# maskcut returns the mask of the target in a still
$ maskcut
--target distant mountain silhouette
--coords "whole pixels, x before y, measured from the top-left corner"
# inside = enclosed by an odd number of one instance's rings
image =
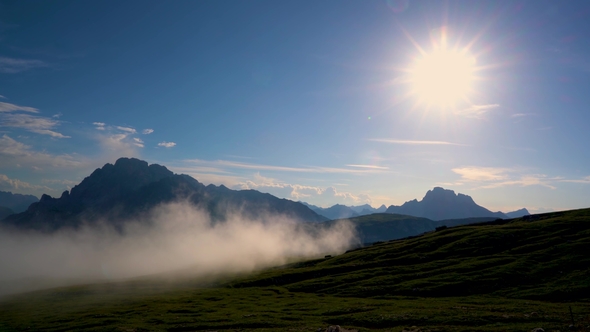
[[[0,221],[9,215],[14,214],[14,211],[8,207],[0,206]]]
[[[388,208],[384,205],[376,209],[367,204],[362,205],[358,206],[347,206],[339,204],[336,204],[328,208],[324,208],[313,205],[305,202],[300,202],[305,205],[318,214],[327,218],[331,220],[340,219],[351,218],[359,216],[372,214],[377,213],[384,213]]]
[[[361,216],[376,213],[384,213],[387,209],[387,208],[384,204],[382,205],[378,208],[374,208],[368,204],[363,204],[365,205],[353,206],[349,207],[356,213]]]
[[[387,213],[377,213],[373,214],[346,219],[355,227],[361,243],[366,244],[382,241],[386,241],[415,236],[428,232],[434,231],[440,226],[452,227],[461,225],[474,224],[493,221],[498,218],[492,217],[466,218],[458,219],[448,219],[436,221],[427,218]],[[335,224],[339,220],[332,220],[319,224],[319,227],[327,227]]]
[[[215,221],[223,220],[232,212],[240,213],[243,217],[258,218],[262,213],[281,214],[297,220],[315,222],[326,220],[302,204],[252,190],[235,191],[222,186],[205,186],[190,176],[175,174],[163,166],[155,164],[149,165],[144,161],[133,158],[120,158],[114,164],[106,164],[103,168],[97,169],[69,192],[65,191],[60,198],[53,198],[44,194],[40,201],[31,205],[25,212],[9,216],[1,222],[16,227],[51,231],[64,227],[78,227],[82,221],[91,222],[98,220],[104,220],[119,227],[121,222],[129,218],[138,217],[160,204],[181,200],[185,200],[208,211]]]
[[[351,218],[359,215],[353,211],[350,207],[343,205],[337,204],[327,208],[322,208],[314,206],[310,207],[314,212],[327,218],[331,220],[336,219]]]
[[[476,204],[470,196],[459,193],[456,195],[454,191],[435,186],[434,190],[429,190],[421,201],[415,199],[407,202],[400,206],[390,206],[385,212],[427,218],[435,221],[447,219],[475,218],[480,217],[508,218],[503,212],[493,212],[483,207]]]
[[[13,211],[13,213],[17,213],[25,211],[32,203],[40,201],[39,199],[32,195],[15,194],[8,192],[0,191],[0,206],[6,207]]]
[[[518,218],[526,215],[530,215],[529,211],[525,208],[524,208],[511,212],[505,213],[507,217],[511,219],[514,218]]]

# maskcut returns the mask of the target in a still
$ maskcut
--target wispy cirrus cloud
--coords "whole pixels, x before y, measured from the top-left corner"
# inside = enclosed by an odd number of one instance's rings
[[[469,107],[465,109],[456,111],[454,113],[458,115],[474,118],[483,119],[483,116],[491,110],[500,107],[500,105],[498,104],[485,104],[481,105],[472,105]]]
[[[464,180],[469,181],[500,181],[508,179],[508,173],[512,171],[508,168],[481,167],[477,167],[471,166],[472,167],[453,168],[452,171],[460,175]]]
[[[100,145],[109,158],[110,159],[116,159],[122,156],[133,157],[138,157],[139,155],[138,145],[128,133],[114,133],[107,130],[104,134],[102,133],[97,135],[97,139]]]
[[[135,145],[142,148],[144,147],[144,141],[138,138],[133,138],[134,144]]]
[[[279,197],[292,199],[298,201],[298,200],[313,201],[325,206],[330,206],[337,203],[357,205],[362,204],[371,204],[372,200],[371,196],[363,193],[358,194],[354,194],[350,192],[341,191],[332,186],[324,187],[284,183],[275,179],[261,176],[258,172],[252,178],[236,185],[232,188],[245,190],[252,189],[275,195]]]
[[[147,135],[148,135],[154,132],[154,130],[150,128],[146,128],[148,129],[143,129],[142,132],[142,134]]]
[[[134,128],[121,126],[116,126],[115,128],[122,131],[132,134],[138,133],[137,132]]]
[[[185,160],[187,163],[199,165],[205,165],[225,169],[247,169],[259,171],[266,170],[266,171],[289,172],[312,173],[322,173],[345,174],[358,174],[381,173],[388,172],[384,169],[367,167],[361,167],[361,169],[353,168],[323,167],[314,166],[306,167],[299,167],[283,166],[259,164],[221,160],[210,161],[197,159]]]
[[[16,112],[21,111],[33,113],[39,113],[38,109],[32,107],[22,106],[10,103],[2,102],[0,102],[0,112],[4,113],[7,112]]]
[[[54,190],[46,186],[36,185],[17,179],[11,178],[4,174],[0,174],[0,190],[7,191],[14,193],[44,192],[50,192]]]
[[[587,176],[580,179],[563,179],[559,181],[561,182],[577,183],[584,184],[590,184],[590,176]]]
[[[176,144],[175,142],[168,142],[165,141],[158,143],[157,146],[168,148],[171,148],[177,145]]]
[[[530,175],[526,175],[520,176],[520,178],[488,184],[481,187],[482,188],[496,188],[516,185],[525,187],[526,186],[531,186],[536,185],[545,187],[551,189],[555,189],[557,188],[548,182],[555,179],[549,179],[546,175],[542,174],[532,174]]]
[[[537,115],[534,113],[516,113],[509,115],[514,118],[520,118],[530,116]]]
[[[0,126],[4,127],[19,128],[35,133],[46,135],[56,138],[71,138],[54,130],[60,123],[59,121],[48,118],[19,113],[15,114],[10,113],[8,114],[2,114],[0,117],[1,121]]]
[[[41,165],[44,166],[56,168],[77,168],[82,166],[84,161],[80,157],[76,157],[66,154],[54,155],[41,151],[36,151],[30,146],[15,140],[5,134],[0,139],[0,166],[10,168],[14,167],[21,168],[33,168]]]
[[[21,59],[4,57],[0,57],[0,73],[7,73],[12,74],[26,71],[38,68],[49,67],[47,63],[43,61],[34,59]]]
[[[95,129],[103,131],[105,130],[105,125],[107,125],[103,122],[93,122],[93,124],[95,127]]]
[[[465,146],[469,146],[465,144],[456,143],[445,141],[441,141],[419,140],[412,140],[390,139],[384,139],[377,138],[373,139],[368,139],[369,141],[387,143],[391,144],[412,145],[442,145]]]
[[[452,171],[460,175],[463,182],[471,183],[476,185],[480,188],[490,189],[511,186],[542,186],[551,189],[557,189],[552,183],[562,178],[557,177],[550,178],[543,174],[527,174],[516,169],[510,168],[482,167],[470,166],[468,167],[453,168]]]
[[[116,159],[122,156],[133,157],[140,157],[140,149],[145,148],[145,143],[141,138],[133,137],[137,134],[137,130],[129,126],[117,126],[109,125],[104,122],[93,122],[95,129],[99,131],[95,136],[101,147],[108,158],[112,159]]]
[[[345,166],[352,167],[361,168],[372,169],[383,170],[387,170],[390,168],[388,167],[373,165],[364,165],[354,164],[350,164]]]

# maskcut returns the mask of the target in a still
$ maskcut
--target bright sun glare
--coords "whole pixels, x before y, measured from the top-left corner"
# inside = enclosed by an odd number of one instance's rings
[[[412,93],[416,95],[421,103],[442,108],[452,107],[462,100],[467,100],[468,96],[472,90],[472,85],[474,77],[475,65],[475,58],[463,51],[448,50],[443,48],[423,55],[415,61],[410,70],[410,81],[412,85]]]

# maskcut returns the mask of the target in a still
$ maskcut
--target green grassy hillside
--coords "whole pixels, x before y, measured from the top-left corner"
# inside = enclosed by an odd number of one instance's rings
[[[314,331],[336,324],[351,329],[397,331],[528,331],[541,326],[546,331],[566,331],[573,317],[577,331],[590,331],[590,209],[585,209],[451,228],[408,239],[386,242],[348,252],[338,256],[297,263],[264,271],[254,275],[227,280],[210,287],[199,286],[193,282],[170,285],[158,280],[143,279],[133,282],[63,288],[12,296],[0,302],[0,331],[199,331],[203,330]]]
[[[367,297],[383,297],[403,295],[435,297],[448,296],[464,296],[486,294],[520,298],[556,301],[590,299],[590,209],[559,213],[542,214],[524,219],[505,220],[451,228],[408,239],[380,243],[328,259],[308,262],[289,268],[264,272],[248,280],[235,283],[234,287],[263,286],[283,286],[292,291],[331,294],[342,296]]]

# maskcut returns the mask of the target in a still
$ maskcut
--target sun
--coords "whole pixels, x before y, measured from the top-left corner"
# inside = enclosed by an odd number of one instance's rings
[[[417,97],[420,103],[424,103],[428,105],[443,108],[449,108],[453,107],[462,101],[466,101],[473,90],[473,85],[475,70],[475,58],[465,51],[452,50],[444,48],[440,48],[428,53],[424,53],[418,58],[414,62],[409,71],[409,79],[411,86],[411,93]]]

